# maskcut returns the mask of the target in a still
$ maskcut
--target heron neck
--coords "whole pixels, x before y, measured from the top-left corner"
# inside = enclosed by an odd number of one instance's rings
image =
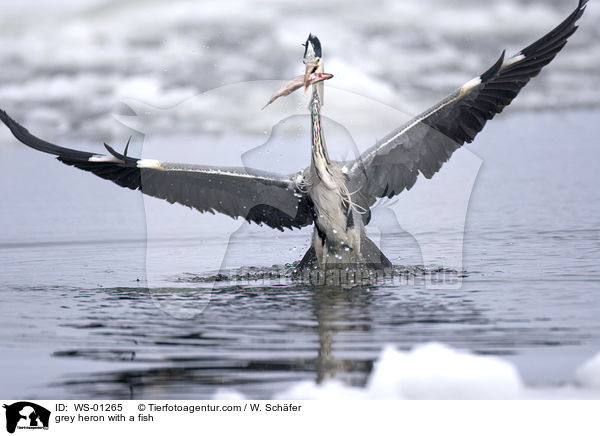
[[[313,164],[317,166],[317,170],[321,166],[330,164],[330,159],[326,147],[321,124],[321,119],[320,110],[322,106],[317,87],[313,85],[311,103],[310,101],[311,121],[312,147],[312,158]]]

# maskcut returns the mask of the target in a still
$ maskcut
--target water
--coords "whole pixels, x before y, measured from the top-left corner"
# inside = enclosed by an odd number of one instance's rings
[[[237,235],[227,254],[226,263],[268,272],[270,266],[299,260],[308,245],[309,231],[280,232],[151,200],[54,161],[48,156],[7,141],[0,150],[0,180],[2,203],[0,247],[0,337],[2,397],[9,398],[211,398],[219,388],[231,388],[251,398],[271,398],[301,380],[339,380],[348,385],[364,386],[375,359],[387,343],[404,350],[422,342],[437,341],[477,353],[499,356],[514,363],[529,386],[555,387],[572,380],[575,368],[600,349],[600,224],[599,161],[597,110],[505,114],[489,124],[473,146],[458,153],[432,181],[421,180],[405,197],[419,197],[437,183],[450,190],[455,188],[446,181],[467,153],[476,153],[483,162],[468,205],[463,260],[460,289],[427,289],[423,279],[434,272],[417,268],[422,260],[414,238],[389,230],[384,251],[397,263],[411,272],[411,283],[386,283],[367,289],[316,288],[284,280],[264,283],[219,282],[204,312],[190,319],[174,316],[169,307],[203,307],[207,285],[197,279],[212,274],[201,267],[212,262],[211,235],[233,225]],[[161,276],[156,279],[146,265],[146,254],[162,260]],[[215,147],[215,137],[197,136],[187,141],[210,151]],[[231,141],[224,135],[216,145]]]

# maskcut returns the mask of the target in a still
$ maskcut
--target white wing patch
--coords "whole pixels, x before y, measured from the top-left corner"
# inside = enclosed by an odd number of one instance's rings
[[[137,167],[140,168],[144,168],[161,169],[161,162],[157,160],[153,159],[141,159],[137,161]]]
[[[93,156],[88,159],[89,162],[102,163],[122,163],[123,161],[113,156],[97,155]]]
[[[518,54],[508,59],[503,63],[501,68],[505,68],[508,67],[513,64],[523,60],[527,57],[526,56],[522,54]]]
[[[475,87],[481,84],[481,77],[479,76],[465,83],[460,89],[460,96],[462,96],[468,92]]]

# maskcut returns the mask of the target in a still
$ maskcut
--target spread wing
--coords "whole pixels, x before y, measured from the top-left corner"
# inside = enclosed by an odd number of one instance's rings
[[[106,144],[108,154],[104,155],[65,148],[49,143],[34,136],[25,128],[0,109],[0,119],[11,131],[16,138],[30,147],[56,156],[59,161],[92,173],[129,189],[138,189],[148,195],[194,208],[202,212],[219,212],[235,218],[241,217],[247,220],[282,230],[286,228],[298,228],[311,224],[310,199],[298,189],[294,178],[243,168],[225,168],[178,164],[127,157],[127,147],[122,155]]]
[[[513,100],[530,79],[536,76],[544,66],[551,62],[577,28],[576,23],[583,14],[587,0],[580,0],[576,9],[558,26],[540,39],[506,60],[503,53],[495,64],[480,76],[468,82],[434,106],[391,133],[363,154],[349,169],[348,173],[355,202],[366,208],[372,205],[378,198],[395,196],[405,189],[410,189],[415,183],[419,173],[430,179],[451,156],[453,152],[466,142],[470,143],[483,128],[487,121],[491,119]]]

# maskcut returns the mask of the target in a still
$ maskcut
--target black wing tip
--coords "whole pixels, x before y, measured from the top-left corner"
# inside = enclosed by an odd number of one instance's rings
[[[577,22],[580,19],[584,12],[587,6],[588,0],[580,0],[580,1],[577,8],[576,9],[573,13],[573,23]]]
[[[0,109],[0,120],[12,131],[16,128],[20,129],[24,131],[28,132],[27,129],[14,120],[12,117],[10,117],[6,111],[2,109]]]
[[[127,157],[127,155],[130,144],[132,137],[133,136],[130,136],[126,144],[123,154],[124,157]]]
[[[4,110],[0,109],[0,119],[13,134],[15,134],[15,124],[17,124]]]
[[[497,61],[485,72],[480,76],[480,78],[482,82],[486,82],[489,78],[493,77],[501,68],[504,62],[506,51],[506,49],[504,49],[501,54]]]
[[[104,143],[104,145],[107,151],[113,156],[118,159],[123,159],[123,155],[120,154],[110,146],[106,143]]]
[[[31,148],[47,153],[56,155],[62,161],[86,161],[96,154],[62,147],[45,141],[30,133],[29,130],[9,116],[5,110],[0,109],[0,119],[9,129],[16,139]],[[137,159],[127,157],[128,149],[132,138],[130,137],[125,148],[124,154],[120,154],[107,144],[103,143],[105,147],[111,155],[127,163],[136,162]]]
[[[36,150],[46,153],[55,155],[65,159],[84,161],[95,155],[92,153],[71,149],[59,146],[55,144],[45,141],[29,132],[29,130],[9,116],[5,111],[0,109],[0,119],[9,129],[15,138],[27,146]]]
[[[587,4],[589,0],[580,0],[577,7],[571,15],[572,16],[568,17],[566,21],[570,21],[574,23],[580,19],[584,12],[587,6]]]

